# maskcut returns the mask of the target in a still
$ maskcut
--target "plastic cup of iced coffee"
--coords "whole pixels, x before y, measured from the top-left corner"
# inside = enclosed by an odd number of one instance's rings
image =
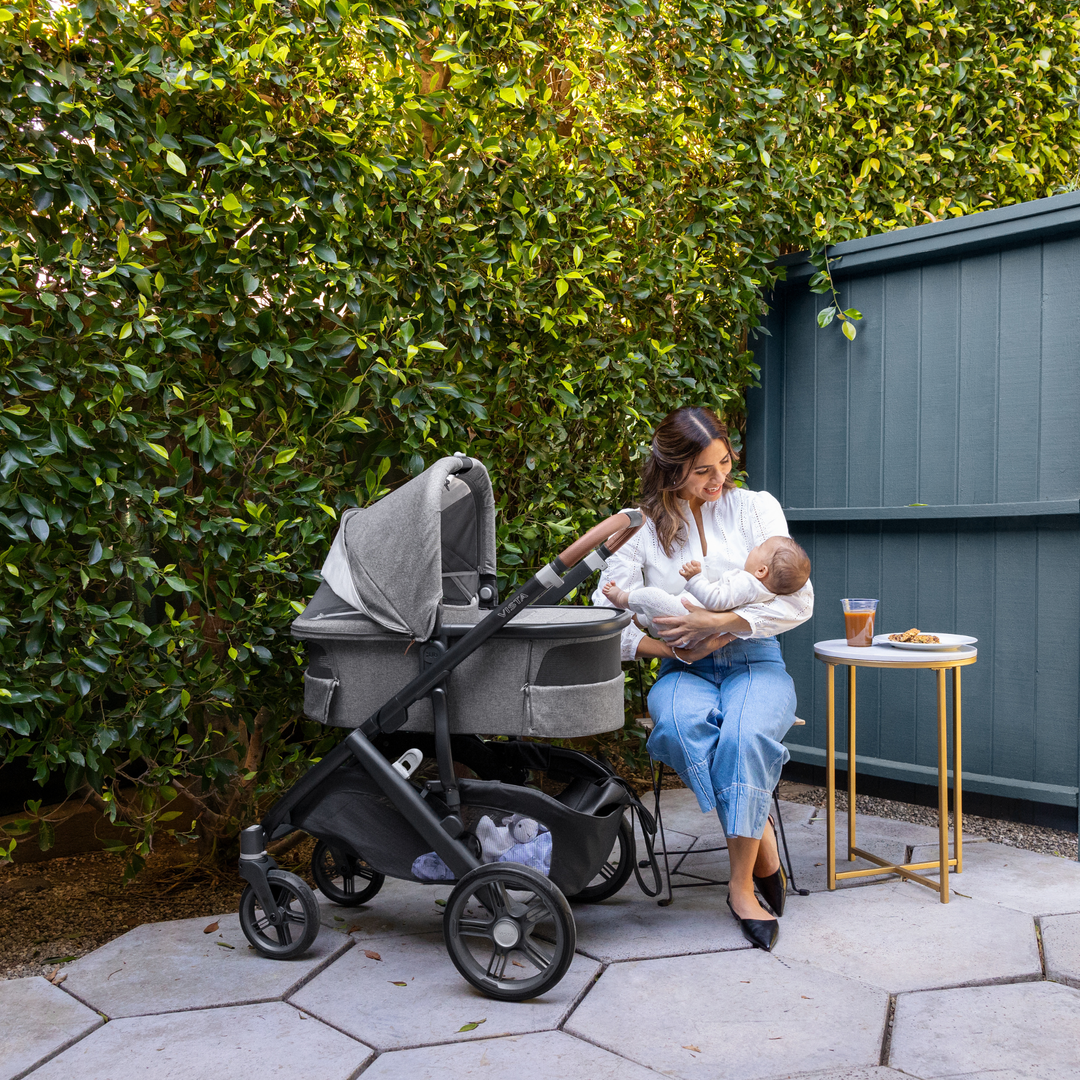
[[[846,642],[849,647],[871,647],[873,638],[875,614],[878,600],[862,598],[841,599],[844,613]]]

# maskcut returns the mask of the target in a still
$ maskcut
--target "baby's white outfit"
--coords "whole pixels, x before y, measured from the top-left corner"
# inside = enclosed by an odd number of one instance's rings
[[[772,599],[773,595],[755,576],[744,569],[734,569],[723,572],[716,581],[709,581],[704,573],[699,573],[688,581],[683,591],[674,595],[659,587],[644,587],[632,590],[629,594],[626,608],[642,616],[648,628],[652,629],[652,619],[658,616],[682,615],[685,611],[682,601],[683,597],[691,598],[699,605],[711,611],[727,611]]]
[[[647,519],[643,528],[608,561],[601,583],[614,580],[618,587],[632,592],[643,586],[659,587],[673,596],[685,586],[678,569],[692,559],[715,565],[718,578],[724,569],[742,569],[751,550],[771,536],[790,536],[780,503],[769,493],[738,488],[724,492],[724,496],[700,508],[707,556],[688,504],[680,500],[679,507],[687,526],[682,540],[674,544],[670,555],[664,552],[653,522]],[[809,580],[794,594],[778,596],[737,609],[738,615],[749,624],[750,630],[734,636],[745,638],[772,637],[807,621],[813,613],[813,589]],[[631,623],[622,633],[622,660],[634,660],[644,632]],[[592,605],[614,607],[598,586],[591,599]],[[677,614],[685,612],[680,602]]]

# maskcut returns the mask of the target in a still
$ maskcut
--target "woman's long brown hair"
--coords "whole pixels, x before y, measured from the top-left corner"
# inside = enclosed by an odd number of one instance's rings
[[[684,406],[673,411],[661,422],[654,433],[650,455],[642,471],[640,506],[655,526],[660,543],[666,555],[670,557],[676,544],[684,542],[686,537],[686,523],[679,510],[677,493],[683,486],[695,459],[717,439],[723,441],[731,453],[731,447],[727,427],[712,410],[704,407]],[[729,474],[724,484],[725,491],[736,487]]]

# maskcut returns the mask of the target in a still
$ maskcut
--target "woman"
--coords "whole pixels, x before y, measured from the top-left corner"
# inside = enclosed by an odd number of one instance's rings
[[[795,692],[774,636],[811,618],[814,593],[809,581],[798,592],[725,613],[690,607],[684,616],[655,619],[665,641],[648,637],[633,623],[623,632],[623,659],[661,658],[660,674],[648,697],[655,726],[647,746],[652,755],[675,769],[696,796],[704,814],[715,807],[728,841],[730,872],[728,904],[745,937],[757,946],[770,951],[778,935],[777,919],[757,902],[755,882],[776,916],[782,915],[786,885],[768,809],[788,753],[781,741],[794,720]],[[678,569],[691,558],[705,563],[713,578],[727,570],[742,567],[751,549],[771,536],[789,535],[783,513],[773,495],[737,488],[729,477],[734,462],[726,427],[709,408],[683,407],[669,414],[657,428],[642,476],[640,505],[647,518],[645,525],[609,562],[603,579],[628,590],[649,584],[677,594],[684,584]],[[611,606],[598,588],[592,598],[593,604]]]

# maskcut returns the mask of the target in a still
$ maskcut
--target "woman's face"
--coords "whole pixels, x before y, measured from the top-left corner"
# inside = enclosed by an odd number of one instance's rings
[[[695,458],[678,492],[678,496],[694,505],[714,501],[722,496],[725,481],[732,468],[732,460],[730,448],[724,440],[716,439]]]

